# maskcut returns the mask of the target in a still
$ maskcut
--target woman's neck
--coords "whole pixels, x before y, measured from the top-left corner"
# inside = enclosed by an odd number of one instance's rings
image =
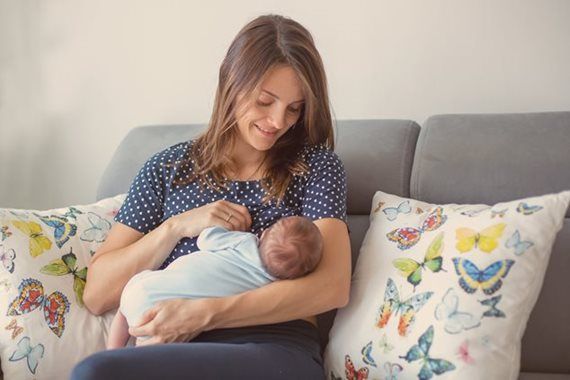
[[[236,144],[233,149],[232,153],[232,157],[235,167],[232,173],[230,173],[231,178],[235,180],[246,180],[255,179],[258,177],[262,177],[263,173],[263,167],[265,160],[266,152],[259,151],[247,144]]]

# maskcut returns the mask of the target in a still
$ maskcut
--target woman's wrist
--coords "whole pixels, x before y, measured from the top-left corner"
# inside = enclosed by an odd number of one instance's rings
[[[204,310],[206,310],[205,317],[204,326],[204,330],[211,330],[229,327],[227,324],[228,322],[228,313],[232,304],[231,300],[235,297],[220,297],[218,298],[207,298],[203,299],[204,303]]]
[[[183,231],[181,223],[179,223],[179,216],[172,216],[163,223],[163,224],[168,231],[168,232],[170,236],[174,236],[177,240],[178,241],[186,237]]]

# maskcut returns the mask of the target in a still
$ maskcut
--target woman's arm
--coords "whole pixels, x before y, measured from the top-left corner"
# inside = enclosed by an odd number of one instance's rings
[[[350,243],[346,224],[338,219],[326,218],[314,222],[322,233],[324,245],[322,258],[316,270],[307,276],[292,280],[280,280],[254,290],[228,297],[190,300],[186,299],[175,299],[160,302],[143,314],[140,326],[129,328],[129,334],[136,336],[153,336],[141,344],[146,345],[163,343],[188,341],[203,331],[212,329],[276,323],[312,316],[336,308],[345,306],[348,302],[351,274],[351,258]]]
[[[346,224],[338,219],[326,218],[314,222],[320,230],[323,237],[324,246],[322,258],[316,270],[307,276],[292,280],[280,280],[260,288],[230,297],[216,299],[218,303],[216,312],[212,317],[206,329],[223,328],[265,324],[282,322],[311,316],[344,306],[348,303],[351,277],[351,256],[350,243]]]
[[[153,270],[159,267],[176,245],[179,239],[173,232],[168,220],[146,235],[130,227],[117,222],[111,229],[105,241],[97,251],[90,262],[83,297],[84,303],[88,310],[94,314],[99,315],[118,306],[122,290],[130,278],[145,269]]]
[[[251,218],[246,207],[223,200],[215,202],[172,216],[146,235],[119,222],[113,226],[106,239],[93,257],[89,266],[86,284],[83,297],[85,305],[92,313],[99,315],[107,311],[118,307],[122,290],[130,278],[145,269],[153,270],[158,268],[169,255],[179,241],[186,237],[195,237],[205,228],[213,226],[221,226],[228,230],[244,231],[250,228]],[[230,213],[234,216],[229,222],[225,218]]]

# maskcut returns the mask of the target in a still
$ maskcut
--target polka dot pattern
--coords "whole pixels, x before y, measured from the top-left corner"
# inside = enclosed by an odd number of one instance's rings
[[[262,187],[260,181],[231,181],[227,189],[217,192],[200,185],[200,181],[196,180],[184,186],[172,185],[175,173],[178,178],[188,178],[193,172],[192,161],[188,164],[180,164],[192,141],[176,144],[152,156],[143,166],[135,178],[124,203],[116,216],[115,220],[146,234],[155,228],[170,217],[221,199],[246,206],[252,217],[251,231],[259,236],[261,232],[282,217],[294,215],[302,215],[314,220],[325,218],[337,218],[346,222],[346,202],[347,190],[345,169],[337,155],[323,146],[307,146],[302,150],[301,155],[309,167],[309,172],[303,176],[294,176],[286,191],[285,198],[278,207],[274,200],[266,204],[261,204],[266,191]],[[196,251],[196,238],[185,238],[180,241],[159,269],[162,269],[178,257]]]

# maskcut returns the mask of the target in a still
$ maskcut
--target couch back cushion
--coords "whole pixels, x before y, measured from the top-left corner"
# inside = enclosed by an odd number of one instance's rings
[[[422,128],[415,153],[410,189],[412,198],[432,203],[483,203],[490,204],[570,189],[570,112],[550,112],[546,113],[438,115],[430,117]],[[570,298],[565,295],[567,285],[567,275],[570,271],[570,210],[566,215],[564,226],[555,243],[541,294],[530,318],[523,341],[521,371],[544,372],[570,373]]]
[[[410,178],[415,148],[420,129],[419,125],[410,120],[348,120],[338,121],[335,130],[336,146],[335,150],[343,162],[347,173],[348,191],[348,218],[352,252],[353,268],[357,257],[361,243],[369,223],[369,214],[373,195],[378,190],[405,197],[410,195]],[[175,143],[197,137],[205,128],[204,124],[184,125],[146,126],[132,129],[120,144],[105,171],[98,187],[97,199],[101,199],[128,191],[130,184],[140,168],[151,155]],[[334,315],[334,311],[319,316],[319,325],[323,347],[326,343]]]

